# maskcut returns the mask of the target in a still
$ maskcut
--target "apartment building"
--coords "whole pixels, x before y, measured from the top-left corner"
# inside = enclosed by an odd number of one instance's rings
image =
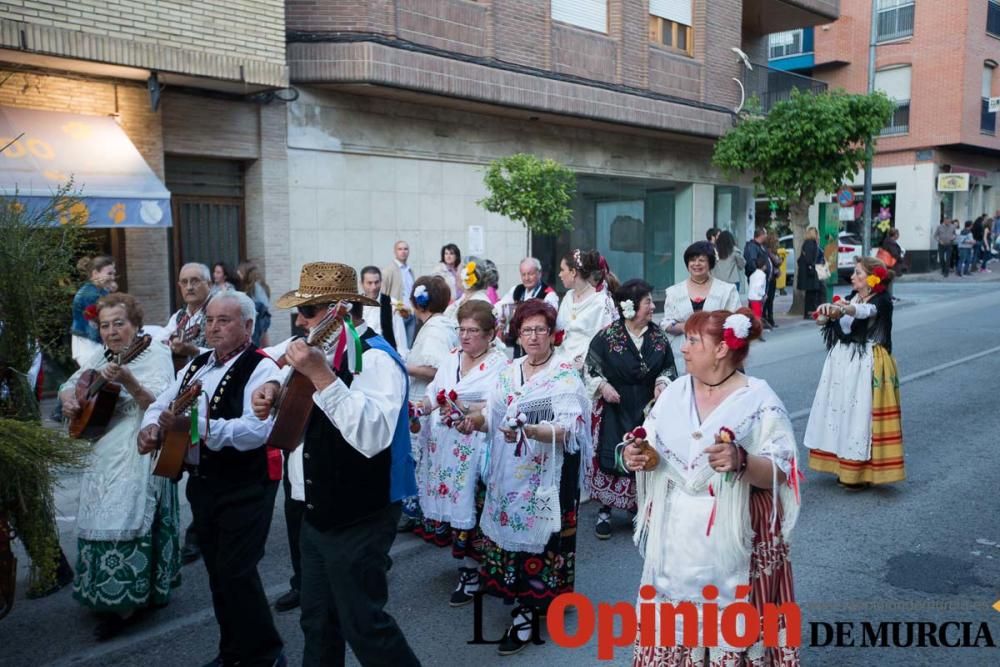
[[[997,112],[990,110],[990,99],[1000,97],[1000,77],[996,71],[1000,57],[1000,0],[965,0],[935,3],[929,0],[877,0],[877,35],[875,88],[886,92],[896,103],[896,112],[879,137],[873,172],[873,216],[888,215],[900,232],[900,242],[907,250],[912,270],[928,270],[936,261],[932,231],[942,217],[972,219],[983,213],[993,215],[1000,207],[1000,139],[997,135]],[[834,23],[810,29],[783,32],[769,37],[770,67],[807,74],[828,83],[830,87],[861,93],[867,89],[868,52],[872,6],[870,0],[843,0],[840,18]],[[857,204],[853,229],[860,230],[863,206]],[[851,184],[859,194],[862,189],[863,173],[858,173]],[[939,179],[948,173],[959,177]]]
[[[710,164],[714,141],[731,127],[744,94],[744,58],[765,64],[768,33],[831,22],[839,16],[838,0],[351,0],[287,0],[289,78],[302,95],[287,107],[291,267],[320,258],[385,265],[397,237],[408,240],[418,275],[434,266],[443,243],[456,242],[464,253],[490,257],[499,265],[504,286],[517,280],[516,264],[528,251],[541,258],[553,281],[561,254],[574,247],[598,248],[622,277],[643,277],[657,287],[667,287],[683,275],[682,250],[712,225],[731,230],[741,239],[753,224],[753,196],[746,183],[733,183]],[[486,212],[475,203],[486,194],[481,177],[490,160],[517,152],[529,152],[561,161],[579,174],[573,231],[557,238],[531,237],[520,225]]]
[[[121,286],[142,300],[149,323],[164,323],[175,296],[176,269],[185,261],[258,260],[272,284],[289,283],[287,216],[286,109],[281,99],[288,99],[283,0],[206,0],[196,3],[172,0],[1,0],[0,11],[0,134],[19,139],[0,155],[0,182],[8,194],[44,196],[71,177],[86,206],[87,224],[101,248],[117,256]],[[287,330],[287,323],[275,317],[275,336]]]

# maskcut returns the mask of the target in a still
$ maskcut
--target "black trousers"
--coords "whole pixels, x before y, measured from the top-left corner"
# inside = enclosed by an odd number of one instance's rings
[[[365,667],[411,667],[420,665],[395,620],[383,610],[388,598],[387,572],[390,550],[401,514],[401,504],[394,503],[378,513],[350,526],[320,532],[306,520],[302,522],[302,559],[301,624],[305,637],[303,667],[342,667],[345,663],[346,643],[350,645],[359,662]]]
[[[938,244],[938,260],[941,270],[943,276],[947,277],[951,268],[952,245],[946,245]]]
[[[767,282],[766,294],[762,312],[763,316],[763,319],[773,325],[774,323],[774,317],[773,308],[776,289],[776,282],[773,278]]]
[[[290,453],[285,453],[284,474],[282,483],[284,494],[284,514],[286,522],[286,529],[293,569],[293,574],[290,580],[290,588],[297,591],[301,591],[301,559],[300,544],[301,526],[305,509],[305,503],[291,498],[291,485],[288,475],[288,460]]]
[[[822,302],[822,296],[825,290],[819,289],[817,290],[808,290],[804,291],[804,312],[803,316],[805,319],[809,319],[813,313]]]
[[[282,649],[282,641],[276,629],[257,569],[258,562],[263,557],[272,517],[278,481],[256,482],[235,486],[193,475],[188,481],[186,493],[192,509],[195,529],[208,573],[216,619],[220,630],[219,654],[226,661],[239,661],[241,665],[272,666]]]

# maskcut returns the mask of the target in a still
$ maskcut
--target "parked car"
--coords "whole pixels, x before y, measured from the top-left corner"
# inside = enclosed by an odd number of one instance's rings
[[[841,281],[848,283],[853,272],[855,263],[854,258],[861,255],[863,241],[857,234],[843,231],[839,233],[838,260],[837,272]],[[779,238],[779,244],[788,251],[786,263],[788,280],[793,282],[796,266],[796,258],[793,237],[792,235],[786,235]]]

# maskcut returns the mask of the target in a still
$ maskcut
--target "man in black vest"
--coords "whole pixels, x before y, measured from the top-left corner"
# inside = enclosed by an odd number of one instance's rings
[[[357,293],[357,276],[351,267],[331,262],[304,265],[298,289],[281,296],[276,305],[286,308],[344,301],[352,304],[345,351],[332,365],[327,352],[297,339],[288,345],[284,355],[290,366],[307,377],[315,388],[314,405],[304,436],[301,476],[289,474],[307,504],[301,530],[301,624],[305,637],[303,666],[344,665],[348,643],[362,665],[416,666],[420,664],[393,618],[383,610],[388,598],[387,571],[390,550],[401,513],[400,498],[417,493],[410,450],[406,400],[408,384],[404,364],[396,352],[363,321],[363,307],[378,302]],[[253,408],[260,417],[268,414],[279,392],[277,382],[264,384],[253,396]],[[352,355],[360,347],[361,357]]]
[[[255,313],[254,301],[241,292],[228,291],[219,294],[207,305],[205,317],[206,341],[212,349],[196,357],[182,369],[174,383],[150,406],[143,418],[138,447],[143,454],[154,449],[165,429],[190,429],[201,438],[199,446],[188,449],[184,466],[190,473],[186,494],[192,509],[194,526],[208,573],[216,619],[220,630],[219,655],[207,665],[222,667],[235,664],[265,667],[285,664],[282,641],[276,629],[257,569],[268,535],[278,482],[271,473],[265,445],[273,422],[256,418],[251,406],[252,391],[277,376],[277,365],[250,345]],[[197,424],[190,416],[176,416],[167,409],[180,390],[193,381],[201,381],[204,394],[199,404]]]
[[[361,285],[363,295],[378,302],[377,306],[365,305],[364,310],[364,321],[377,334],[383,337],[399,354],[405,360],[409,353],[404,320],[398,311],[393,308],[392,299],[389,295],[381,293],[382,278],[380,268],[373,266],[366,266],[361,271]]]
[[[524,355],[523,351],[517,343],[517,335],[511,335],[507,329],[517,304],[533,298],[542,299],[558,312],[559,306],[559,297],[553,288],[545,284],[541,279],[542,266],[539,260],[533,257],[527,257],[521,261],[519,268],[521,282],[510,289],[497,303],[494,308],[495,314],[503,330],[503,339],[506,344],[513,346],[513,355],[515,359]]]

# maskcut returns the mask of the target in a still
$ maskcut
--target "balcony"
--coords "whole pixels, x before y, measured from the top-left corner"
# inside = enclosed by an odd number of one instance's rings
[[[907,134],[909,131],[910,107],[910,100],[896,101],[896,105],[892,116],[887,124],[881,131],[880,136],[894,136]]]
[[[790,99],[792,89],[797,89],[801,92],[821,93],[827,90],[827,83],[797,74],[768,67],[757,63],[753,63],[753,70],[744,69],[743,83],[747,100],[754,96],[759,99],[762,113],[768,113],[774,105],[781,101]]]
[[[1000,38],[1000,0],[988,0],[986,33]]]
[[[836,21],[840,16],[840,0],[743,0],[742,25],[745,33],[763,35]]]
[[[983,98],[981,104],[980,133],[991,135],[996,135],[997,112],[988,112],[989,98]]]

